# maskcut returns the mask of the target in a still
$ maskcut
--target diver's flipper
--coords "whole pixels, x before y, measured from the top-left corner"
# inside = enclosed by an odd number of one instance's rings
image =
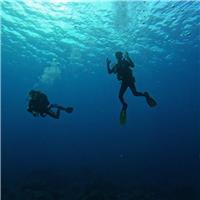
[[[123,109],[120,113],[120,124],[123,125],[125,124],[127,120],[126,115],[126,113]]]
[[[74,109],[73,107],[68,107],[64,109],[66,110],[65,111],[68,113],[72,113]]]
[[[148,93],[149,92],[144,92],[144,94],[146,98],[146,100],[149,106],[151,107],[155,107],[157,104],[155,100],[151,97],[150,96]]]
[[[126,114],[127,106],[129,105],[125,104],[122,109],[120,113],[120,124],[122,125],[126,124],[127,119]]]

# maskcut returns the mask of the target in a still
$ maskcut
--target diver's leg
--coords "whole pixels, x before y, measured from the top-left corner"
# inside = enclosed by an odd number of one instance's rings
[[[65,110],[65,108],[64,107],[57,104],[51,104],[49,108],[51,109],[52,108],[56,108],[61,110]]]
[[[55,108],[59,109],[68,113],[72,113],[74,109],[72,108],[74,107],[64,107],[60,105],[55,104],[51,104],[50,107],[51,108]]]
[[[124,100],[124,95],[128,87],[128,84],[126,82],[122,82],[119,93],[119,97],[120,101],[122,104],[123,105],[120,113],[120,122],[121,124],[125,124],[126,122],[126,113],[128,105]]]
[[[119,93],[119,97],[120,101],[123,105],[123,107],[127,107],[127,104],[124,100],[124,94],[126,91],[128,87],[128,85],[124,82],[122,82]]]
[[[56,112],[53,112],[53,111],[49,109],[46,113],[48,115],[56,119],[59,119],[60,115],[60,109],[58,108]]]
[[[150,107],[155,107],[157,104],[157,102],[150,96],[148,92],[146,92],[142,93],[137,91],[135,86],[134,82],[131,82],[129,85],[130,88],[134,96],[144,96],[145,97],[147,102]]]
[[[136,88],[135,83],[132,81],[129,85],[129,87],[131,90],[134,96],[144,96],[145,98],[145,94],[141,92],[138,92]]]

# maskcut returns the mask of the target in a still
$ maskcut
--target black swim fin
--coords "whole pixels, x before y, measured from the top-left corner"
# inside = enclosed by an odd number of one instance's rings
[[[68,113],[72,113],[74,109],[73,107],[68,107],[64,109],[66,110],[65,111]]]
[[[149,92],[144,92],[144,94],[146,98],[146,100],[149,106],[151,107],[155,107],[157,104],[157,102],[151,97],[150,96],[148,93]]]

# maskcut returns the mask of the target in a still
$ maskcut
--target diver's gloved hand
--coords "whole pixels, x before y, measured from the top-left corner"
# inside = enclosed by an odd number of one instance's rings
[[[64,110],[68,113],[72,113],[74,109],[73,107],[68,107]]]
[[[33,111],[29,108],[27,108],[27,111],[31,113]]]
[[[124,54],[124,56],[126,59],[129,58],[129,53],[126,51]]]
[[[111,61],[108,57],[106,60],[107,65],[110,65]]]

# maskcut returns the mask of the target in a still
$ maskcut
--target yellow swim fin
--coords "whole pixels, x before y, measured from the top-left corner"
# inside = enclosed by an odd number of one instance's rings
[[[120,113],[120,123],[121,125],[125,125],[127,121],[126,112],[126,111],[122,109],[122,111]]]

